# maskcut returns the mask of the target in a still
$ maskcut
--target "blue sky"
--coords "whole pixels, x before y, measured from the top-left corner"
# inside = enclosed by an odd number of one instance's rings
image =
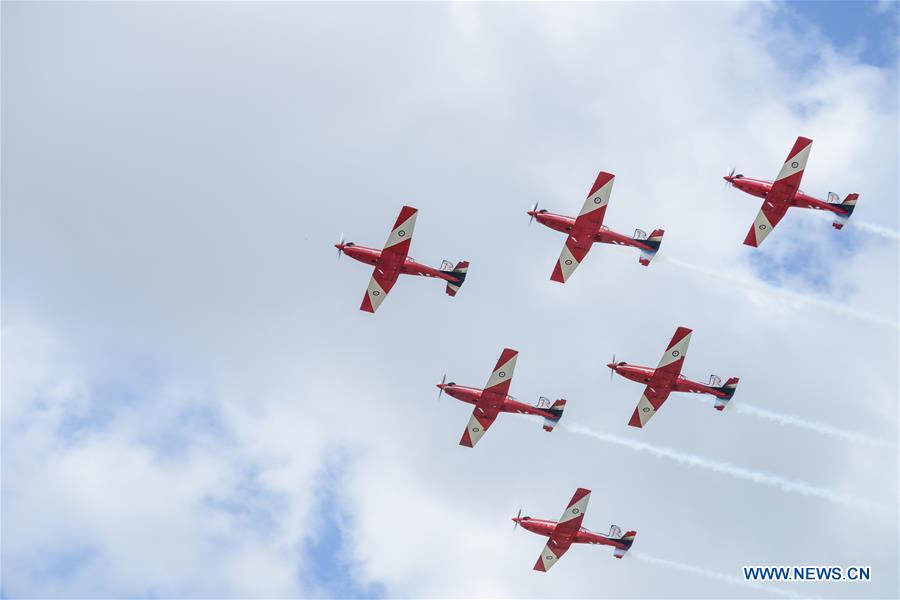
[[[815,25],[839,51],[858,56],[862,62],[879,66],[892,66],[897,64],[898,36],[900,29],[900,2],[893,1],[883,2],[849,1],[813,1],[792,1],[786,2],[797,19],[798,26]]]

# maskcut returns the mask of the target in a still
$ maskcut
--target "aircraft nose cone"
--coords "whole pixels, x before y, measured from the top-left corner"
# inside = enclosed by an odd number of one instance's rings
[[[607,367],[613,370],[615,370],[616,366],[613,362],[607,364]]]
[[[533,217],[537,215],[537,211],[533,210],[526,211],[528,215]]]
[[[343,244],[334,244],[334,245],[337,249],[342,250],[343,248]]]
[[[731,183],[733,182],[734,177],[732,176],[723,176],[723,179],[728,182]]]
[[[446,386],[446,384],[436,384],[436,387],[439,389],[444,389]]]

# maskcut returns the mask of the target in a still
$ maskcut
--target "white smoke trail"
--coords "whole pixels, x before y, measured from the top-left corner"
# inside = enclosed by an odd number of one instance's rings
[[[842,429],[818,422],[805,419],[799,417],[770,411],[741,403],[735,403],[733,409],[737,412],[763,418],[773,422],[809,430],[843,440],[888,448],[896,449],[897,445],[888,441],[870,437],[863,434]]]
[[[868,223],[863,221],[851,221],[850,226],[885,238],[894,241],[900,241],[900,234],[898,232],[882,226]]]
[[[817,487],[802,481],[789,479],[770,473],[748,469],[720,461],[682,452],[672,449],[609,434],[597,432],[583,426],[570,424],[560,426],[565,430],[638,451],[646,452],[654,456],[668,458],[682,464],[693,466],[728,475],[735,478],[762,484],[778,488],[785,492],[817,497],[837,503],[853,506],[859,508],[882,508],[882,505],[868,500],[845,495],[823,488]]]
[[[665,567],[682,571],[734,585],[760,590],[783,597],[796,598],[803,598],[800,594],[752,581],[748,581],[742,578],[679,562],[660,558],[632,550],[627,555],[642,561]]]
[[[862,433],[846,430],[819,422],[806,419],[797,416],[776,412],[739,402],[732,401],[724,411],[729,412],[736,412],[762,418],[779,424],[797,427],[846,441],[864,444],[896,450],[898,445],[890,441],[872,437]],[[709,403],[708,399],[701,395],[690,394],[686,396],[705,404]]]
[[[722,271],[684,261],[660,254],[655,260],[660,261],[715,278],[733,285],[765,293],[794,303],[799,307],[806,305],[813,305],[858,319],[881,325],[885,325],[896,328],[900,328],[900,323],[887,317],[858,310],[851,307],[781,288],[776,288],[756,280],[731,275]]]

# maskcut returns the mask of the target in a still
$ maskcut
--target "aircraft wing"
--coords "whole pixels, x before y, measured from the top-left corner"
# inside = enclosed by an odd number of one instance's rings
[[[665,387],[655,388],[652,383],[647,385],[631,418],[628,424],[633,427],[642,428],[662,405],[667,399],[672,389]]]
[[[404,205],[386,242],[377,266],[374,271],[360,308],[361,310],[374,313],[394,284],[399,276],[400,270],[408,254],[417,215],[417,209]]]
[[[499,408],[480,408],[476,406],[459,443],[460,445],[468,447],[474,447],[484,434],[491,426],[499,413]]]
[[[399,269],[391,270],[385,270],[380,267],[376,267],[370,280],[366,293],[359,309],[364,311],[374,313],[380,305],[399,277]]]
[[[551,280],[564,283],[583,260],[593,244],[593,236],[601,228],[610,197],[615,175],[600,171],[590,191],[565,243],[558,261],[551,276]]]
[[[673,384],[681,372],[686,355],[692,333],[691,329],[679,326],[646,387],[628,425],[639,428],[643,427],[668,398]]]
[[[550,536],[549,540],[535,564],[534,570],[541,571],[548,571],[567,551],[573,542],[582,524],[590,496],[591,491],[584,488],[578,488],[572,498],[565,511]]]
[[[460,445],[472,447],[477,443],[496,418],[508,394],[514,372],[518,354],[516,350],[505,348],[502,352],[488,381],[483,390],[464,433],[460,441]]]
[[[812,145],[812,140],[804,137],[798,137],[796,141],[765,199],[764,203],[744,241],[746,245],[758,247],[783,217],[790,206],[791,201],[798,190]]]

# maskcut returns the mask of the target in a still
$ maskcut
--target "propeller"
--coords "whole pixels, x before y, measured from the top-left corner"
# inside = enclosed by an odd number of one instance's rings
[[[519,524],[518,518],[519,520],[521,517],[522,512],[522,508],[520,507],[518,511],[516,519],[514,523],[514,531],[515,531]]]
[[[729,168],[727,172],[726,177],[733,177],[736,171],[736,168],[732,166],[732,167]],[[726,188],[730,182],[726,179],[725,182]]]
[[[442,395],[443,391],[443,387],[442,387],[440,389],[439,387],[438,401]],[[442,378],[442,380],[441,385],[445,384],[446,380],[446,374],[444,374]]]
[[[615,369],[610,369],[610,381],[612,381],[614,373],[615,373]],[[612,359],[612,364],[614,365],[618,364],[616,362],[616,358],[615,354],[613,354]]]
[[[337,252],[338,260],[341,260],[340,259],[344,245],[344,235],[342,231],[340,237],[339,242],[337,248]]]
[[[530,212],[530,216],[529,225],[533,222],[535,213],[537,212],[538,206],[538,202],[535,202]]]

